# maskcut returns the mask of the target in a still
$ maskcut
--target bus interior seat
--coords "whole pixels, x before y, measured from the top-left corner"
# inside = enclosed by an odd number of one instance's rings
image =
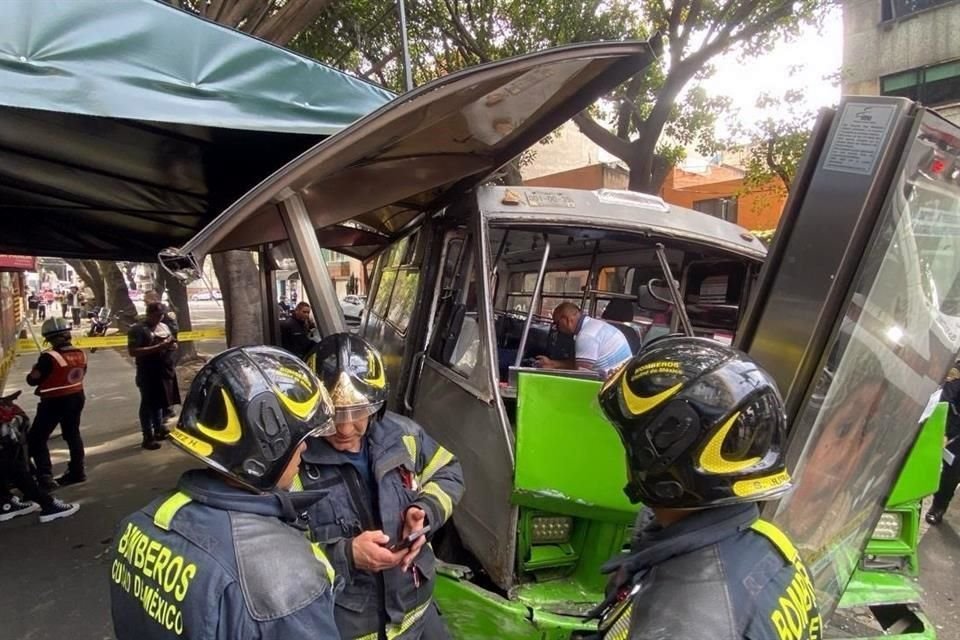
[[[609,301],[601,315],[601,319],[607,322],[619,330],[625,337],[632,353],[637,354],[643,345],[643,338],[639,330],[631,324],[634,319],[634,305],[632,301],[624,299],[614,299]]]
[[[671,332],[671,325],[672,306],[654,297],[650,292],[648,286],[641,286],[638,292],[637,304],[642,314],[650,317],[652,321],[643,335],[643,342],[646,343]],[[664,296],[669,294],[664,288]]]

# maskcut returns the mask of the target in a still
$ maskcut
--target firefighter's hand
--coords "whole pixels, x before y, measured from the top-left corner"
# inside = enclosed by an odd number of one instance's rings
[[[382,531],[365,531],[351,540],[352,551],[354,566],[360,570],[378,572],[397,566],[404,557],[405,551],[391,552],[384,546],[390,543],[390,538]]]
[[[426,515],[424,511],[418,507],[409,507],[405,514],[403,533],[404,539],[411,534],[422,529],[426,523]],[[421,536],[416,540],[406,552],[402,560],[402,567],[403,571],[407,571],[415,559],[426,542],[426,536]]]

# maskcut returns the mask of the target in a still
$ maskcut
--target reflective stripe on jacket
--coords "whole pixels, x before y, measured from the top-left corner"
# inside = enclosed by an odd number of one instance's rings
[[[83,392],[83,381],[85,376],[87,364],[86,354],[81,350],[72,347],[59,350],[48,350],[42,353],[52,358],[54,365],[50,373],[38,384],[38,392],[41,398],[59,397]]]
[[[344,639],[375,640],[382,630],[388,639],[418,637],[424,616],[429,613],[435,575],[435,558],[430,544],[423,546],[410,571],[405,573],[398,567],[376,574],[354,569],[350,541],[364,531],[380,529],[396,541],[402,535],[404,514],[411,505],[423,509],[434,533],[449,519],[464,490],[461,467],[453,454],[434,441],[412,420],[388,411],[382,418],[372,420],[365,435],[367,449],[376,484],[376,497],[370,496],[365,482],[343,455],[321,439],[310,440],[304,454],[297,486],[310,490],[325,490],[329,495],[308,510],[310,530],[317,541],[325,545],[336,570],[347,582],[335,601],[337,624]]]
[[[291,640],[303,638],[339,639],[333,615],[334,573],[322,550],[310,544],[303,532],[282,521],[283,501],[276,494],[257,495],[229,486],[213,473],[189,472],[182,477],[177,492],[157,500],[123,520],[115,537],[110,575],[111,612],[117,640],[235,640],[242,637],[263,640]]]
[[[601,635],[605,640],[650,640],[703,637],[718,640],[820,640],[823,636],[823,625],[810,576],[797,551],[786,535],[771,523],[758,519],[757,505],[749,504],[701,510],[666,528],[653,524],[641,527],[631,555],[612,563],[611,570],[620,567],[613,588],[628,597],[611,608],[600,623]]]

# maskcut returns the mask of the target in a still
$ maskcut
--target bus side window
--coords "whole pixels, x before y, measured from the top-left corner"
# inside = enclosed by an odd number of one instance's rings
[[[417,257],[419,233],[398,240],[379,260],[377,266],[380,270],[379,283],[376,288],[374,298],[368,306],[380,322],[387,321],[400,335],[404,335],[415,304],[420,272]]]
[[[474,248],[469,236],[463,240],[455,238],[448,241],[447,254],[442,274],[443,282],[437,309],[437,320],[429,351],[430,357],[468,379],[476,365],[480,344],[480,336],[477,301],[477,283],[474,266]]]

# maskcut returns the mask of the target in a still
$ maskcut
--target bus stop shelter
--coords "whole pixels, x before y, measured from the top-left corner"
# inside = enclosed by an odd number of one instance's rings
[[[390,92],[277,46],[153,0],[130,0],[105,4],[97,0],[7,0],[0,4],[0,253],[155,262],[158,250],[184,243],[237,198],[299,153],[394,98]]]

